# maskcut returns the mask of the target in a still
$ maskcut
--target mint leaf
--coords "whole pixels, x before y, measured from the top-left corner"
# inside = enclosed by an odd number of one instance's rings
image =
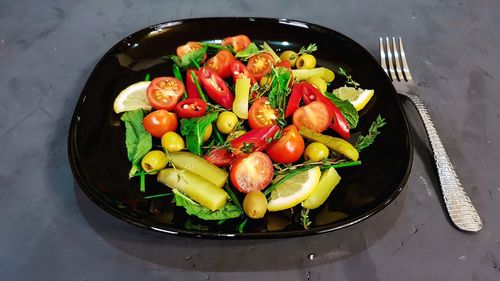
[[[236,53],[235,57],[240,59],[243,60],[247,60],[252,56],[256,54],[260,51],[256,44],[254,43],[250,43],[248,47],[243,50]]]
[[[203,143],[203,136],[207,127],[215,120],[217,119],[218,114],[214,112],[198,118],[185,119],[181,119],[181,135],[186,137],[186,145],[189,151],[198,155],[201,155],[201,146]]]
[[[224,207],[220,209],[215,211],[211,211],[211,210],[198,204],[189,198],[185,195],[175,189],[173,189],[176,206],[183,207],[188,215],[192,215],[204,220],[222,220],[234,218],[238,217],[242,214],[242,210],[231,203],[227,203]]]
[[[123,114],[121,118],[125,125],[125,140],[127,151],[127,156],[129,161],[132,162],[132,168],[130,172],[131,174],[135,174],[140,168],[140,162],[144,155],[151,150],[152,146],[152,138],[150,134],[143,128],[142,122],[144,115],[142,109],[138,109],[136,110],[128,111]]]
[[[359,116],[357,111],[355,108],[349,101],[345,100],[345,101],[336,96],[334,93],[324,92],[324,95],[331,101],[335,104],[335,106],[339,109],[346,119],[348,123],[350,128],[352,129],[356,128],[357,125],[359,120]]]

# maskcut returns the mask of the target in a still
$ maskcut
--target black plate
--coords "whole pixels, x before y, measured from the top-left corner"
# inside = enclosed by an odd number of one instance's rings
[[[136,225],[172,234],[214,238],[267,238],[299,236],[326,232],[339,229],[361,221],[380,211],[400,193],[408,177],[412,161],[412,146],[409,129],[405,115],[398,101],[395,90],[376,60],[361,46],[349,38],[335,31],[314,24],[282,19],[244,18],[207,18],[175,21],[148,27],[122,40],[109,50],[95,67],[84,88],[75,110],[69,132],[69,158],[74,175],[81,189],[99,206],[119,218]],[[153,78],[171,74],[171,63],[162,60],[162,56],[175,53],[176,47],[188,41],[208,41],[245,33],[254,41],[266,41],[278,51],[286,49],[296,50],[311,43],[318,44],[318,51],[314,53],[320,65],[333,69],[344,68],[362,87],[375,89],[375,97],[361,113],[360,124],[353,130],[351,142],[366,131],[378,113],[387,119],[387,124],[373,146],[361,153],[362,166],[339,169],[342,178],[341,182],[324,205],[310,214],[312,225],[304,231],[296,212],[268,213],[264,219],[247,223],[244,233],[237,232],[238,219],[230,220],[220,225],[206,222],[187,216],[183,210],[172,206],[170,198],[144,199],[135,180],[129,181],[128,176],[130,165],[127,159],[124,141],[124,127],[113,110],[113,101],[120,91],[131,84],[142,80],[149,72]],[[147,183],[149,195],[168,192],[168,188],[158,184],[152,176]],[[342,77],[336,77],[334,87],[343,85]]]

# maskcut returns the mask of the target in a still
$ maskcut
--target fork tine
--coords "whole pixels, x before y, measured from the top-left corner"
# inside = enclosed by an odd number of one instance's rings
[[[403,63],[403,69],[405,76],[408,81],[411,81],[412,79],[407,62],[407,61],[403,45],[401,37],[399,37],[399,47],[401,55],[402,65]]]
[[[392,45],[394,57],[395,64],[395,68],[399,81],[404,81],[404,77],[402,72],[399,58],[399,54],[398,49],[396,43],[395,37],[392,37]]]
[[[390,78],[390,76],[387,67],[386,61],[386,57],[384,48],[383,39],[382,37],[379,37],[380,47],[380,55],[381,65],[383,69]]]
[[[392,79],[397,81],[397,78],[395,72],[394,73],[393,57],[388,37],[386,37],[386,43],[388,62],[388,66],[390,75]]]

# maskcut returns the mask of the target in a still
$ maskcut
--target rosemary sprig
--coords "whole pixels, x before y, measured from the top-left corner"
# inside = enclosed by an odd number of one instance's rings
[[[360,86],[360,84],[353,80],[352,76],[345,71],[342,67],[339,67],[338,72],[340,74],[346,78],[347,79],[346,83],[347,85],[351,85],[355,87],[356,88]]]
[[[305,47],[301,47],[300,51],[299,49],[298,55],[306,54],[307,53],[309,54],[314,52],[318,49],[316,44],[315,43],[311,43],[313,44],[309,44],[305,49]]]
[[[309,209],[302,209],[300,215],[300,221],[304,228],[305,229],[307,230],[311,224],[312,223],[309,217]]]
[[[386,125],[385,118],[384,118],[379,115],[378,114],[376,118],[372,123],[370,127],[369,127],[367,135],[363,136],[363,135],[359,136],[356,142],[355,147],[358,151],[360,151],[366,148],[371,145],[374,141],[375,139],[380,133],[379,129]]]

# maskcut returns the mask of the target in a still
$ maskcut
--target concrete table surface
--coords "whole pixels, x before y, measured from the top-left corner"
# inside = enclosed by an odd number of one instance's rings
[[[67,1],[2,0],[0,7],[0,268],[1,280],[440,280],[500,280],[500,185],[499,180],[500,106],[500,32],[500,2],[489,0],[466,1],[392,0],[364,1],[147,1],[115,0]],[[463,233],[453,227],[445,214],[428,142],[415,110],[407,101],[403,102],[414,133],[415,153],[412,172],[404,193],[392,204],[375,216],[355,226],[332,233],[295,239],[231,241],[201,240],[170,236],[141,229],[118,220],[96,206],[77,187],[69,167],[67,153],[67,132],[72,112],[87,77],[98,60],[112,45],[135,31],[156,23],[184,18],[209,16],[242,16],[287,18],[307,21],[335,29],[356,40],[378,58],[378,36],[395,35],[404,38],[412,72],[420,88],[421,97],[426,104],[465,188],[476,206],[484,222],[484,229],[476,234]]]

